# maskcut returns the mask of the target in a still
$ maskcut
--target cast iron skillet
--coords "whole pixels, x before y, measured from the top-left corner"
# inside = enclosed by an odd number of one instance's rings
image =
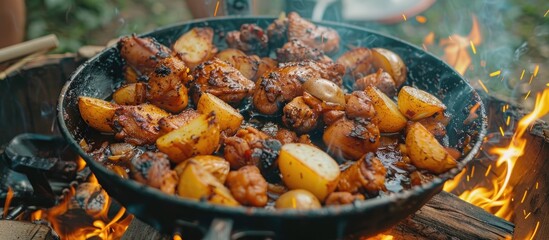
[[[80,116],[77,104],[77,96],[85,96],[108,99],[113,91],[123,80],[122,72],[123,62],[116,47],[110,47],[88,61],[77,69],[61,91],[58,107],[58,118],[61,131],[65,137],[86,161],[107,193],[125,206],[130,213],[161,231],[171,233],[177,228],[193,226],[202,231],[206,231],[215,218],[217,231],[224,226],[233,230],[233,237],[249,234],[258,234],[282,239],[293,238],[338,238],[350,234],[371,234],[382,231],[417,210],[435,194],[440,191],[445,180],[452,178],[472,159],[479,149],[486,131],[486,113],[479,96],[464,78],[441,60],[406,42],[362,28],[345,24],[326,22],[315,23],[336,29],[341,37],[341,51],[333,58],[347,50],[345,46],[384,47],[397,53],[402,57],[408,68],[408,79],[406,83],[427,91],[443,100],[453,118],[447,128],[449,144],[463,151],[463,145],[468,137],[470,150],[463,153],[459,166],[444,174],[430,182],[403,192],[343,206],[327,207],[310,211],[272,211],[260,208],[228,207],[184,199],[176,196],[170,196],[132,180],[122,179],[94,160],[81,149],[78,143],[83,137],[93,137],[98,134],[86,125]],[[225,17],[198,20],[164,28],[142,35],[156,38],[159,42],[169,46],[181,35],[194,27],[212,27],[216,33],[215,42],[220,49],[227,47],[220,34],[239,29],[243,23],[255,23],[265,28],[275,18],[265,17]],[[480,102],[479,118],[467,125],[463,123],[467,116],[471,107]]]

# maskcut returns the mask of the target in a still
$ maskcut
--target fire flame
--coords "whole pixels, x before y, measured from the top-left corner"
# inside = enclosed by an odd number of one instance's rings
[[[134,215],[129,215],[125,216],[125,208],[121,207],[114,217],[110,218],[108,213],[111,206],[112,200],[107,194],[103,194],[105,201],[100,210],[95,213],[88,213],[93,219],[92,226],[76,226],[70,227],[60,221],[60,217],[65,214],[69,215],[69,211],[74,205],[73,198],[76,194],[76,190],[72,185],[61,202],[52,208],[44,210],[37,210],[31,214],[31,220],[34,221],[43,219],[48,221],[56,232],[60,235],[61,239],[90,239],[90,238],[107,240],[114,239],[120,239],[129,225]],[[91,175],[88,180],[88,184],[92,184],[92,186],[100,186],[94,175]],[[85,162],[80,157],[77,161],[79,169],[81,169],[85,166]]]
[[[472,15],[472,27],[470,32],[468,36],[463,36],[456,34],[451,35],[447,38],[440,40],[440,44],[444,49],[444,53],[443,58],[446,62],[454,67],[456,71],[463,75],[471,63],[471,57],[469,54],[468,50],[469,46],[476,55],[476,50],[475,45],[479,45],[482,41],[482,37],[479,26],[476,16]]]
[[[13,198],[13,193],[14,195],[13,189],[10,187],[8,187],[8,189],[5,202],[4,205],[3,218],[6,218],[8,214],[10,205]]]

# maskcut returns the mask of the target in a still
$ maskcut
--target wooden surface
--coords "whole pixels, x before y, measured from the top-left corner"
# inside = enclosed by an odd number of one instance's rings
[[[56,239],[52,233],[52,231],[50,227],[43,225],[20,221],[0,220],[0,239],[5,240],[52,240]]]

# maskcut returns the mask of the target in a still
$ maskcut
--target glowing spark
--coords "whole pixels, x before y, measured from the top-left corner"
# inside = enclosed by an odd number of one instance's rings
[[[427,22],[427,18],[423,16],[419,15],[417,16],[416,17],[416,21],[422,24],[426,23]]]
[[[467,182],[471,181],[470,180],[470,176],[468,174],[466,178]]]
[[[509,126],[510,122],[510,116],[508,116],[506,120],[506,125]]]
[[[544,17],[546,17],[549,13],[549,9],[545,12]]]
[[[402,14],[402,16],[405,22],[406,20],[407,22],[407,18],[405,14]]]
[[[523,211],[523,215],[526,215],[526,212],[524,208]]]
[[[487,169],[485,173],[485,176],[486,178],[489,174],[492,167],[492,165],[490,164]]]
[[[505,135],[503,128],[500,126],[499,125],[499,129],[502,136],[506,136]]]
[[[522,80],[524,76],[525,72],[525,69],[523,69],[521,75],[520,80]]]
[[[475,177],[474,176],[475,167],[473,164],[471,171],[471,178]]]
[[[506,112],[506,107],[504,104],[502,107],[502,112]]]
[[[524,202],[527,195],[528,190],[525,190],[525,191],[521,200],[521,204],[522,203]]]
[[[530,240],[534,239],[534,237],[536,234],[539,227],[540,222],[538,220],[537,223],[533,233],[531,237],[530,236]]]
[[[524,99],[525,100],[530,96],[531,92],[531,90],[529,90]]]
[[[488,93],[488,90],[482,81],[479,79],[478,81],[479,83],[486,93]]]
[[[178,234],[177,234],[173,236],[173,240],[182,240],[182,237]]]
[[[531,212],[530,212],[523,218],[526,219],[530,216]]]
[[[535,189],[538,189],[539,183],[540,182],[536,182],[536,186]]]
[[[533,76],[536,77],[539,71],[539,65],[536,65],[535,70],[534,68]]]
[[[531,76],[528,84],[531,84],[532,80],[533,82],[534,77],[533,73]]]
[[[217,14],[220,1],[217,1],[214,13],[214,16],[218,15]]]
[[[473,41],[470,40],[470,42],[471,48],[474,54],[476,54],[476,48],[473,42]]]
[[[501,74],[501,70],[500,70],[493,72],[488,75],[491,77],[499,76]]]

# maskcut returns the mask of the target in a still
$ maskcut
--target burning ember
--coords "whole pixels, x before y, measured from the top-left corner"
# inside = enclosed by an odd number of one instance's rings
[[[31,215],[31,221],[44,220],[51,224],[54,230],[60,235],[61,239],[120,239],[133,218],[133,215],[126,214],[125,208],[113,204],[112,200],[101,187],[94,175],[91,175],[87,182],[79,184],[75,189],[72,185],[63,197],[61,202],[52,208],[34,211]],[[80,157],[78,161],[79,171],[85,167],[85,163]],[[113,208],[120,208],[117,212],[113,214]]]

